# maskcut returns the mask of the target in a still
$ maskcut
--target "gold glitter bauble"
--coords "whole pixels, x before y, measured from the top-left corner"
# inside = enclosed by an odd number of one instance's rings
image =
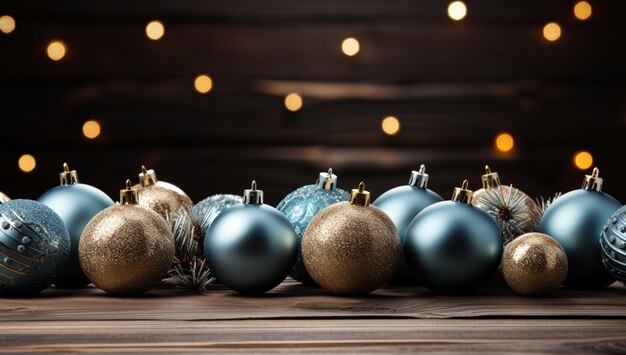
[[[557,241],[548,235],[540,233],[529,233],[518,237],[506,246],[502,258],[502,271],[507,284],[515,291],[523,295],[532,296],[546,294],[559,288],[567,276],[568,262],[565,251]]]
[[[342,295],[350,295],[365,294],[375,290],[384,284],[393,276],[401,251],[400,240],[398,232],[391,219],[379,209],[369,205],[369,194],[366,200],[360,200],[358,196],[354,198],[354,191],[350,202],[343,202],[332,205],[324,209],[312,219],[302,238],[302,256],[306,269],[317,284],[329,291]]]

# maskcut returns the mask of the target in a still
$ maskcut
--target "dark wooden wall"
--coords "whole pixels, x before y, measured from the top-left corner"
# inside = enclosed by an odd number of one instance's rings
[[[485,162],[501,173],[503,183],[512,183],[535,197],[578,188],[583,174],[572,165],[572,154],[579,149],[590,150],[605,179],[605,190],[626,202],[624,143],[626,128],[626,1],[591,1],[594,13],[589,21],[576,21],[572,14],[573,1],[467,1],[468,17],[457,24],[446,16],[447,1],[375,0],[265,1],[4,1],[0,2],[0,15],[9,14],[17,20],[17,29],[10,35],[0,34],[0,112],[2,125],[0,189],[14,197],[35,198],[57,183],[57,175],[64,160],[79,171],[82,181],[98,186],[115,197],[127,176],[135,179],[141,163],[156,169],[160,179],[180,185],[195,201],[214,193],[240,193],[254,177],[266,192],[267,202],[274,204],[295,187],[315,181],[318,172],[333,167],[345,188],[354,187],[362,178],[374,195],[406,182],[410,171],[425,162],[431,175],[431,187],[446,197],[464,177],[477,189]],[[517,140],[514,154],[497,154],[492,141],[499,131],[510,131]],[[46,58],[45,45],[56,37],[68,44],[68,56],[58,63]],[[379,129],[381,117],[391,114],[401,119],[402,131],[397,137],[386,137]],[[83,121],[97,117],[104,130],[99,138],[90,142],[80,134]],[[167,30],[160,41],[147,40],[143,27],[151,19],[162,19]],[[283,108],[283,96],[292,90],[303,93],[304,109],[292,114]],[[352,58],[340,54],[340,42],[350,35],[361,40],[361,54]],[[207,96],[195,92],[192,81],[199,73],[210,73],[215,87]],[[556,43],[547,43],[540,31],[547,21],[558,21],[564,34]],[[17,170],[17,158],[28,151],[37,158],[37,169],[27,175]]]

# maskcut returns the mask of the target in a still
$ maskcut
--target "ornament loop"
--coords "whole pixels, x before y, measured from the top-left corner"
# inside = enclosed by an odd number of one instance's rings
[[[457,187],[454,189],[451,201],[456,202],[469,204],[471,202],[473,191],[469,190],[468,187],[468,181],[466,178],[462,183],[462,184],[461,188]]]
[[[257,190],[257,184],[256,180],[253,180],[251,184],[251,189],[245,189],[243,195],[243,199],[242,203],[245,204],[252,204],[259,205],[263,204],[263,190]]]
[[[337,176],[333,174],[332,169],[331,167],[326,174],[325,172],[320,172],[316,184],[319,188],[321,188],[325,190],[331,190],[336,188],[337,180]]]
[[[500,175],[496,172],[492,172],[489,166],[485,164],[485,174],[482,175],[482,181],[483,187],[484,189],[493,188],[500,186],[501,184],[499,176]]]
[[[59,174],[60,184],[60,185],[64,186],[65,185],[75,184],[79,182],[77,172],[76,170],[72,170],[70,171],[67,163],[63,163],[63,171]]]
[[[350,199],[349,203],[352,205],[369,206],[370,202],[370,195],[369,191],[364,190],[365,186],[364,182],[360,182],[358,188],[359,189],[352,189],[351,192]]]
[[[141,186],[148,186],[156,184],[158,181],[155,171],[153,169],[149,169],[149,170],[143,165],[141,166],[142,172],[138,174]]]
[[[582,185],[582,189],[587,190],[594,190],[599,192],[602,191],[602,186],[603,180],[599,175],[599,170],[596,166],[594,168],[591,175],[585,175]]]
[[[131,205],[138,204],[138,193],[136,188],[135,190],[132,186],[130,179],[126,179],[126,188],[120,190],[120,204],[125,205]]]
[[[428,183],[429,175],[425,173],[426,169],[425,164],[421,164],[419,170],[417,171],[412,171],[411,174],[408,184],[410,186],[412,186],[420,188],[426,188]]]

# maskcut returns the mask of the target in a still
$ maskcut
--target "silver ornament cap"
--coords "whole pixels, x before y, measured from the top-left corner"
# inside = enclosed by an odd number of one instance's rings
[[[462,187],[457,187],[454,189],[451,201],[456,202],[470,204],[472,199],[473,191],[468,189],[468,181],[466,178],[462,183]]]
[[[492,172],[489,166],[485,164],[485,174],[483,174],[481,179],[482,179],[483,188],[485,189],[497,187],[501,185],[501,180],[500,182],[499,174],[496,172]]]
[[[258,190],[257,188],[257,184],[255,180],[253,180],[251,184],[251,189],[245,189],[243,195],[243,199],[242,203],[245,204],[249,204],[262,205],[263,203],[263,190]]]
[[[581,188],[584,190],[594,190],[600,192],[602,191],[602,186],[603,180],[599,175],[599,170],[596,166],[594,168],[591,175],[585,175]]]
[[[63,171],[59,174],[60,184],[62,186],[68,185],[75,184],[79,182],[78,175],[76,170],[69,170],[68,164],[67,163],[63,163]]]
[[[147,169],[143,164],[141,168],[142,172],[138,174],[139,179],[142,186],[148,186],[156,184],[158,181],[155,171],[152,169]]]
[[[425,173],[426,169],[425,164],[421,164],[419,169],[418,171],[412,170],[410,178],[408,184],[410,186],[412,186],[420,188],[426,188],[428,183],[429,175]]]
[[[333,174],[332,169],[331,167],[327,172],[320,172],[319,175],[316,185],[320,188],[324,189],[325,190],[331,190],[336,188],[337,182],[337,176]]]
[[[130,179],[126,179],[126,185],[125,189],[121,189],[120,192],[120,204],[123,205],[134,205],[138,204],[138,190],[132,187],[132,185]]]

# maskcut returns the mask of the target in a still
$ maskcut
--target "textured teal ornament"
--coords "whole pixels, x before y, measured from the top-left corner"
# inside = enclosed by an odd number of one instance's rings
[[[623,206],[610,217],[603,229],[600,240],[602,253],[601,254],[603,263],[609,272],[623,284],[626,284],[626,206]]]
[[[438,202],[426,208],[416,216],[407,229],[404,245],[404,253],[407,264],[411,271],[415,273],[424,286],[432,291],[440,293],[465,293],[473,291],[488,281],[497,271],[503,251],[503,246],[498,227],[488,215],[470,204],[473,191],[467,190],[467,179],[460,188],[456,188],[451,201]]]
[[[408,185],[397,187],[385,192],[374,201],[373,205],[379,208],[389,216],[398,230],[402,244],[404,244],[404,239],[407,228],[416,215],[425,208],[444,199],[441,196],[427,188],[429,175],[425,173],[425,165],[421,164],[419,171],[412,171]],[[403,254],[398,263],[396,271],[390,282],[395,283],[408,283],[415,282],[414,277],[407,266]]]
[[[621,207],[621,203],[606,193],[601,192],[602,184],[598,169],[594,168],[592,175],[586,175],[581,189],[572,191],[563,195],[555,200],[544,213],[539,226],[539,231],[551,236],[559,242],[565,250],[568,258],[568,274],[563,286],[580,289],[602,289],[616,280],[604,266],[602,262],[600,243],[601,232],[612,214]]]
[[[64,171],[60,173],[60,185],[49,190],[36,200],[53,209],[62,219],[70,235],[71,243],[70,256],[54,281],[55,285],[63,287],[83,287],[91,283],[84,274],[78,258],[78,246],[81,235],[88,222],[100,211],[114,204],[113,200],[102,191],[90,185],[79,183],[78,176],[76,170],[69,170],[68,164],[63,164]]]
[[[67,262],[70,252],[70,236],[62,220],[52,209],[36,201],[17,199],[0,204],[0,294],[11,296],[27,296],[35,294],[49,287],[63,265]]]
[[[328,173],[320,173],[316,184],[308,185],[301,187],[290,193],[275,207],[284,214],[291,223],[296,233],[297,237],[298,254],[296,263],[290,275],[294,279],[306,284],[314,285],[315,283],[307,271],[302,260],[301,244],[305,229],[313,218],[323,209],[331,205],[339,202],[348,201],[349,195],[347,191],[337,188],[337,176],[332,173],[332,169],[329,169]]]
[[[201,229],[202,235],[204,238],[214,220],[221,212],[227,208],[242,202],[242,197],[240,196],[228,194],[215,194],[217,195],[210,196],[199,202],[192,208],[192,212]]]
[[[296,235],[289,221],[283,214],[271,206],[263,204],[263,190],[256,190],[256,182],[252,181],[252,188],[244,191],[243,203],[227,208],[215,218],[205,237],[204,244],[204,251],[207,262],[217,279],[227,287],[239,292],[247,294],[258,294],[270,290],[282,282],[289,274],[295,264],[297,253],[297,246]]]

